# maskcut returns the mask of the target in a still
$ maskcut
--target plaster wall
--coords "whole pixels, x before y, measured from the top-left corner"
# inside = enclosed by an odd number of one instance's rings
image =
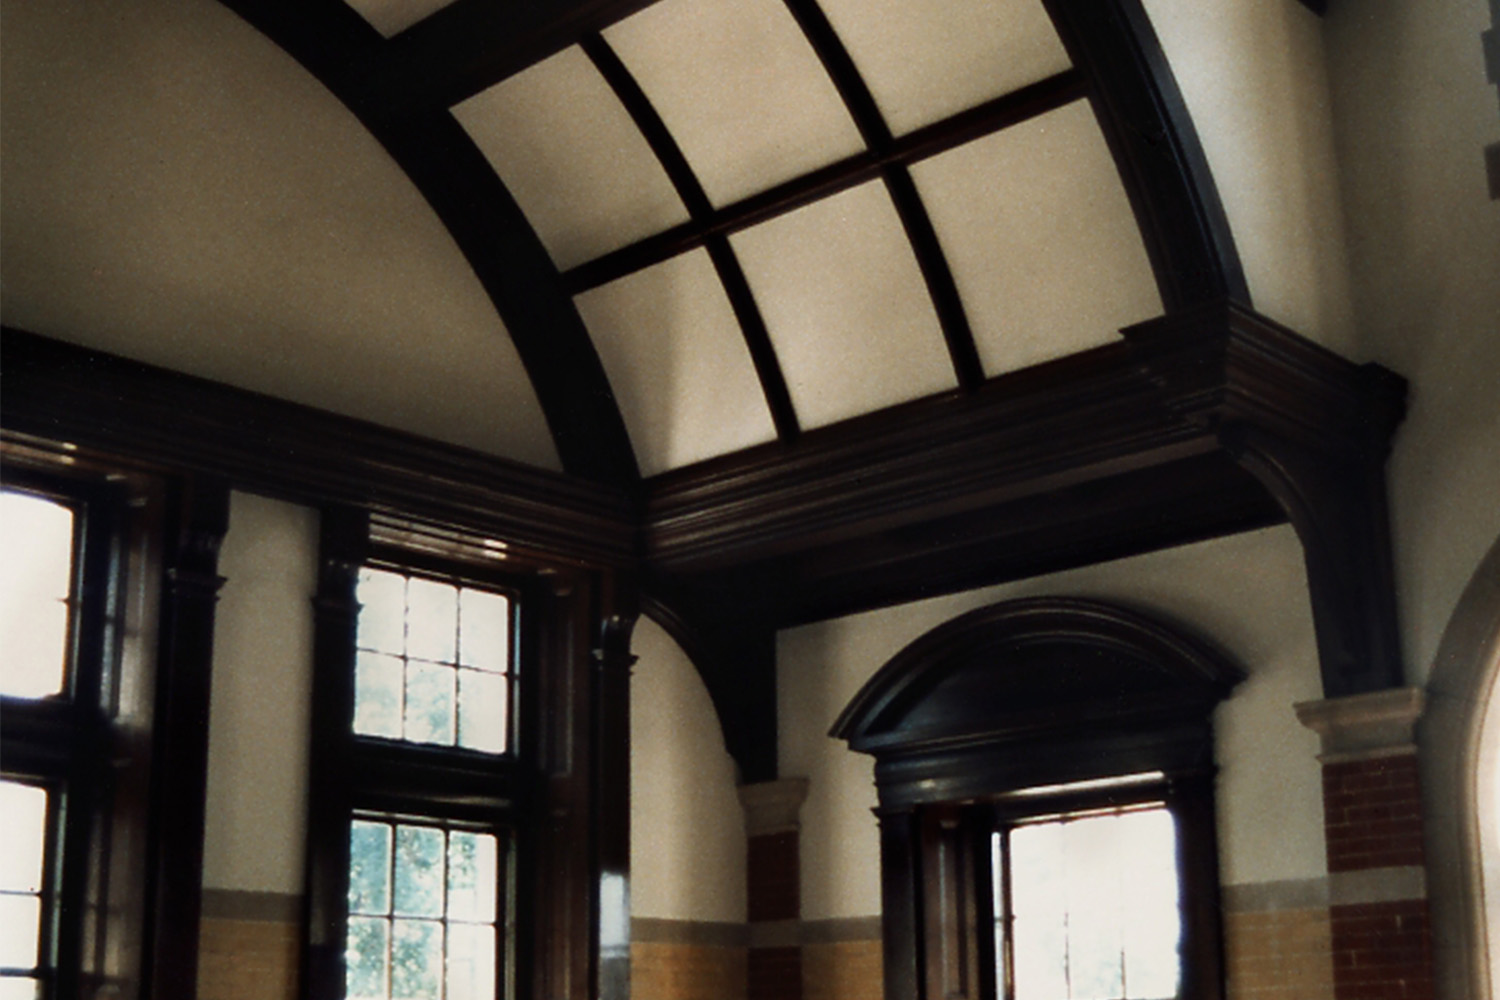
[[[1331,348],[1347,353],[1355,337],[1330,112],[1329,87],[1319,18],[1296,0],[1145,0],[1145,6],[1182,93],[1211,169],[1240,255],[1254,306],[1264,314]]]
[[[743,923],[746,918],[745,881],[746,842],[733,759],[727,753],[709,695],[691,661],[659,625],[643,617],[636,626],[632,648],[639,658],[633,669],[631,687],[631,915],[676,920]]]
[[[1218,806],[1222,879],[1229,885],[1318,878],[1326,874],[1318,740],[1295,720],[1292,703],[1321,696],[1300,544],[1289,527],[1278,527],[1005,585],[861,614],[786,631],[778,636],[779,750],[781,774],[810,778],[810,792],[801,817],[803,916],[809,921],[880,913],[878,831],[871,810],[876,804],[872,761],[826,735],[838,714],[874,672],[905,645],[932,628],[966,611],[1010,598],[1047,595],[1086,596],[1119,602],[1170,620],[1213,641],[1247,669],[1249,677],[1217,712],[1215,727],[1220,772]]]
[[[204,888],[298,895],[302,893],[313,645],[313,627],[310,600],[316,589],[318,518],[313,510],[237,492],[232,495],[230,527],[221,550],[219,570],[223,578],[215,630],[204,863]]]
[[[1368,1],[1333,4],[1325,26],[1359,330],[1355,357],[1384,363],[1410,380],[1409,413],[1397,436],[1389,469],[1397,580],[1409,681],[1426,683],[1441,636],[1467,582],[1500,532],[1500,307],[1500,205],[1488,197],[1482,147],[1500,138],[1496,86],[1486,80],[1480,35],[1490,25],[1488,6],[1478,0]]]

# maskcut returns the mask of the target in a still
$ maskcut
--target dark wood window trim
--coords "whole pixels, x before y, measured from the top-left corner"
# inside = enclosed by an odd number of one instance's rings
[[[628,927],[628,641],[634,617],[624,590],[603,576],[575,567],[518,556],[485,544],[483,538],[347,508],[324,508],[316,614],[306,915],[308,933],[302,995],[322,999],[343,996],[350,820],[363,811],[407,817],[417,821],[466,822],[505,833],[513,842],[512,893],[500,917],[511,922],[512,951],[502,957],[499,997],[624,997],[628,982],[628,948],[618,929]],[[507,754],[489,755],[354,736],[352,729],[357,574],[364,564],[504,588],[520,603],[517,739]]]
[[[7,776],[39,778],[65,788],[67,818],[59,836],[54,997],[89,995],[112,988],[127,996],[187,1000],[196,995],[210,684],[219,544],[227,525],[228,488],[221,480],[159,474],[67,442],[19,441],[7,433],[0,447],[7,482],[70,500],[83,512],[82,588],[73,637],[74,675],[70,697],[28,702],[6,698],[0,748]]]
[[[875,758],[881,835],[886,998],[890,1000],[995,1000],[993,913],[984,890],[991,874],[985,842],[999,814],[1022,815],[1149,800],[1165,801],[1178,820],[1180,900],[1184,930],[1181,998],[1220,1000],[1224,989],[1214,822],[1211,712],[1243,673],[1209,645],[1153,620],[1114,605],[1074,599],[1027,599],[992,606],[958,618],[917,639],[882,668],[846,708],[831,733]],[[1137,774],[1154,774],[1149,783],[1082,792],[1065,790],[1018,808],[1014,791]]]

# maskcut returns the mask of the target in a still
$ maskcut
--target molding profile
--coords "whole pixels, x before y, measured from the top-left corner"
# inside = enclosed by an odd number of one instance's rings
[[[1415,727],[1426,706],[1425,692],[1421,688],[1405,687],[1300,703],[1294,706],[1300,723],[1320,735],[1322,744],[1321,762],[1330,763],[1415,753]]]
[[[804,777],[793,777],[742,785],[737,790],[744,813],[746,834],[751,837],[800,830],[800,809],[807,796],[810,781]]]

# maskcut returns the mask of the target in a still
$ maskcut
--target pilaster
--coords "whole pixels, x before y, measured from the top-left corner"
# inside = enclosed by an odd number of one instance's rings
[[[748,1000],[802,1000],[802,970],[800,884],[800,809],[809,788],[807,778],[784,778],[742,786],[739,790],[747,837],[747,916],[749,924]]]

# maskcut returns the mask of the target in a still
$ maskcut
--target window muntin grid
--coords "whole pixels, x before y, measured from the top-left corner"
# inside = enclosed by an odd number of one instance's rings
[[[68,679],[67,666],[74,594],[75,540],[78,519],[73,508],[43,496],[7,489],[0,493],[0,696],[39,698],[63,693]]]
[[[356,643],[354,726],[355,734],[498,753],[510,751],[515,677],[514,662],[515,602],[505,593],[365,566],[360,573],[355,597],[360,605]]]
[[[1157,1000],[1177,996],[1180,985],[1182,927],[1179,900],[1176,822],[1168,806],[1159,803],[1072,813],[1025,822],[993,833],[991,840],[997,967],[997,996],[1011,1000]],[[1011,970],[1011,989],[1007,991],[1006,956]]]
[[[356,818],[350,828],[350,870],[346,943],[346,997],[354,1000],[492,1000],[496,996],[498,934],[502,928],[500,918],[501,839],[498,835],[420,824]]]
[[[52,795],[43,787],[8,780],[0,782],[0,816],[4,816],[4,835],[0,845],[0,1000],[40,997],[47,964],[43,955],[45,915],[47,911],[47,834]]]

